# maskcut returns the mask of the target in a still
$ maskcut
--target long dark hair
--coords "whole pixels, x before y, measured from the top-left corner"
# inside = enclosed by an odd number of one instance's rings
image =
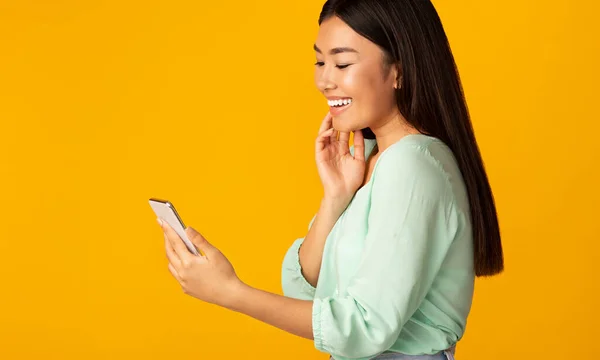
[[[401,86],[396,93],[398,109],[406,120],[420,132],[440,139],[453,151],[466,184],[469,198],[474,241],[474,268],[476,276],[490,276],[502,272],[504,268],[503,254],[499,227],[494,199],[474,133],[455,61],[441,21],[432,3],[428,0],[328,0],[324,5],[319,18],[319,25],[328,18],[337,16],[355,31],[380,47],[385,55],[385,65],[398,64],[401,70]],[[365,138],[374,139],[376,135],[367,127],[363,132]]]

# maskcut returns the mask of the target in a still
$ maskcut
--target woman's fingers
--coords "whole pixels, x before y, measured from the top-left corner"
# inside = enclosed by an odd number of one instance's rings
[[[176,255],[178,257],[182,264],[186,264],[189,260],[190,256],[192,256],[191,252],[188,250],[180,236],[177,233],[166,221],[163,221],[163,231],[166,235],[167,238],[170,243],[171,247]]]
[[[330,141],[334,142],[337,141],[338,141],[338,131],[334,129],[333,133],[330,136]]]
[[[318,152],[323,150],[330,142],[330,136],[333,131],[332,126],[332,118],[331,113],[328,112],[322,122],[320,126],[319,132],[316,141],[316,151]]]
[[[169,263],[170,264],[175,267],[179,268],[181,264],[179,257],[178,257],[173,248],[166,234],[164,234],[165,243],[165,247],[166,253]]]
[[[342,142],[347,146],[349,146],[349,142],[350,132],[346,132],[340,131],[339,135],[339,139],[338,141]]]
[[[331,128],[327,130],[326,130],[320,134],[317,138],[316,143],[316,151],[319,152],[326,148],[325,147],[329,145],[331,140],[331,134],[335,133],[335,129]]]
[[[321,125],[320,126],[318,134],[320,135],[323,132],[327,130],[332,127],[332,117],[330,112],[328,112],[322,121]]]
[[[354,158],[357,160],[365,161],[365,148],[364,137],[362,131],[363,130],[353,131],[354,135]]]
[[[168,268],[173,277],[180,283],[182,282],[181,279],[181,278],[174,267],[170,262],[168,265]]]
[[[319,131],[319,135],[321,135],[326,131],[331,131],[332,125],[332,116],[330,112],[328,112],[321,124]],[[330,141],[337,141],[337,131],[334,130],[334,131],[330,133],[328,132]]]

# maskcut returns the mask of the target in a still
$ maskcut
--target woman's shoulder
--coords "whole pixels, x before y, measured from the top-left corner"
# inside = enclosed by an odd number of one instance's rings
[[[405,136],[391,145],[381,153],[377,166],[390,170],[405,173],[426,171],[427,172],[444,172],[443,164],[451,160],[452,153],[448,147],[440,140],[431,136],[420,134],[412,134]]]
[[[412,134],[404,137],[384,150],[380,156],[374,170],[374,176],[380,180],[375,182],[383,186],[417,185],[421,190],[429,192],[433,195],[453,189],[452,183],[456,177],[458,166],[451,149],[438,138],[421,134]]]

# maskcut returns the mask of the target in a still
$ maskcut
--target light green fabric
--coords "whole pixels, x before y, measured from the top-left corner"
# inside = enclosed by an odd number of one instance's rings
[[[432,354],[450,347],[463,336],[474,290],[473,242],[468,200],[465,185],[452,152],[441,140],[425,135],[407,135],[383,151],[377,160],[370,180],[356,194],[329,234],[325,245],[317,288],[312,287],[301,274],[298,252],[304,238],[295,240],[284,257],[282,269],[282,287],[286,296],[313,301],[313,326],[315,347],[337,359],[369,359],[387,350],[410,354]],[[365,155],[368,157],[376,144],[376,140],[365,140]]]

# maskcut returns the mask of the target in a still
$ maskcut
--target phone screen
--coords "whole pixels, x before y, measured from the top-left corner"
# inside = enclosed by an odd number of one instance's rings
[[[182,239],[189,251],[195,255],[200,255],[198,251],[191,241],[188,238],[185,232],[186,226],[177,212],[173,204],[167,200],[160,199],[154,198],[150,198],[149,203],[157,217],[168,223]]]

